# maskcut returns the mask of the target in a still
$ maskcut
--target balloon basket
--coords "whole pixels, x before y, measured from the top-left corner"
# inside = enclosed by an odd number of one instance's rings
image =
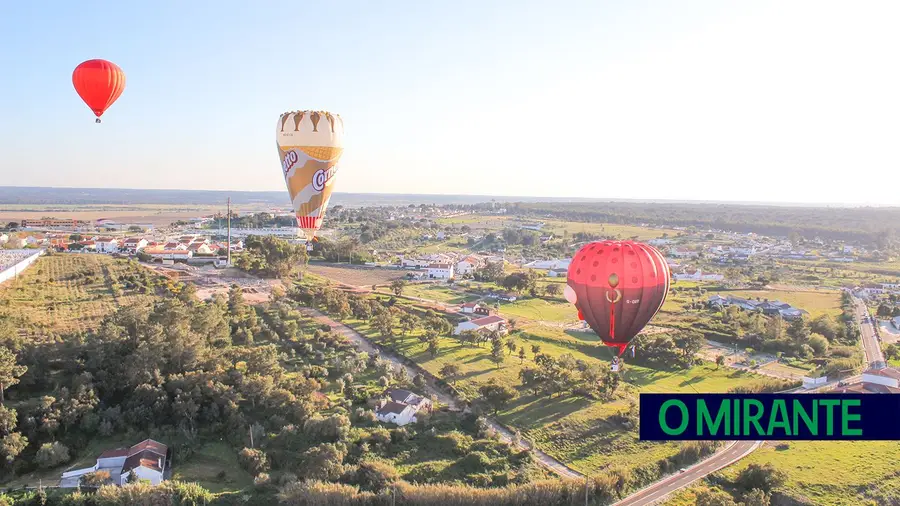
[[[101,119],[99,118],[98,117],[95,121],[95,123],[99,124],[101,123]]]

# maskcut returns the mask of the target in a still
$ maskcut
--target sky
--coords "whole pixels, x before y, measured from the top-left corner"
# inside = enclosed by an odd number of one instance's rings
[[[900,1],[759,0],[740,1],[547,0],[238,1],[72,2],[56,0],[44,2],[9,2],[0,18],[0,139],[0,185],[172,189],[285,190],[273,132],[280,112],[319,108],[340,113],[346,124],[345,151],[336,180],[336,192],[360,192],[900,205],[900,29]],[[126,90],[98,124],[73,89],[70,73],[81,61],[100,57],[117,63],[127,74]]]

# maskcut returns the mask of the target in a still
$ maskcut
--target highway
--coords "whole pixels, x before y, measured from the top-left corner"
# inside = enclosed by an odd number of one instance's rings
[[[865,305],[861,300],[854,298],[854,302],[856,309],[856,317],[859,324],[861,335],[861,340],[866,360],[869,366],[873,368],[884,368],[886,364],[879,342],[875,334],[874,323],[870,320],[865,320],[868,315],[868,311]]]
[[[648,506],[670,494],[698,480],[739,460],[753,451],[762,443],[758,441],[739,441],[731,443],[722,451],[688,468],[683,472],[676,473],[614,504],[614,506]]]

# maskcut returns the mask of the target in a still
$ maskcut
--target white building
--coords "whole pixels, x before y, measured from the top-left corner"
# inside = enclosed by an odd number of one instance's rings
[[[468,302],[460,305],[460,312],[467,314],[474,314],[476,310],[480,307],[480,304],[473,302]]]
[[[94,466],[75,470],[63,473],[59,484],[60,488],[74,488],[79,486],[83,476],[98,471],[105,471],[109,473],[111,483],[118,485],[124,485],[132,474],[139,480],[147,480],[153,485],[158,485],[164,481],[167,468],[170,465],[167,458],[168,450],[167,446],[151,439],[147,439],[129,448],[123,448],[105,451],[98,457]]]
[[[449,264],[430,264],[427,268],[427,277],[434,279],[448,279],[454,277],[454,269],[453,265]]]
[[[148,245],[148,241],[143,238],[126,238],[122,243],[121,249],[127,251],[132,252],[136,252],[141,250]]]
[[[457,274],[462,275],[472,274],[484,264],[477,258],[472,256],[468,256],[456,263],[456,270]]]
[[[900,330],[900,316],[896,317],[894,317],[891,321],[893,326],[897,329]]]
[[[454,335],[459,335],[463,332],[470,331],[486,331],[488,332],[497,331],[502,333],[506,331],[506,320],[500,316],[492,315],[476,319],[462,322],[457,325],[453,332]]]
[[[687,269],[683,272],[674,274],[674,278],[679,281],[720,281],[724,279],[724,276],[719,274],[703,274],[702,269],[696,268],[698,269]]]
[[[884,368],[882,369],[869,369],[863,372],[862,377],[862,383],[872,383],[894,388],[900,388],[900,371],[892,368]]]
[[[524,267],[528,268],[544,270],[567,270],[572,259],[554,259],[552,260],[541,260],[530,262],[525,264]]]
[[[186,249],[145,249],[143,252],[154,259],[169,260],[187,260],[193,256],[193,252]]]
[[[431,261],[426,259],[410,258],[402,258],[401,261],[401,267],[408,268],[422,268],[426,267],[432,263]]]
[[[119,243],[118,239],[113,238],[109,237],[101,237],[95,240],[96,250],[101,253],[117,253],[119,250]]]
[[[388,399],[380,405],[376,411],[376,418],[380,421],[386,423],[393,423],[400,426],[415,422],[417,420],[415,416],[421,409],[431,409],[431,401],[410,391],[402,389],[390,389],[384,393]]]
[[[4,244],[9,241],[9,236],[6,234],[4,234],[0,233],[0,244]]]

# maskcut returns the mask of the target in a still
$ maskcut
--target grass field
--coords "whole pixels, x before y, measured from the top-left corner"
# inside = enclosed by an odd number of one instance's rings
[[[546,300],[535,298],[530,298],[508,303],[501,303],[500,312],[508,318],[525,318],[530,320],[558,322],[577,323],[577,311],[572,304],[565,302],[551,302]]]
[[[680,232],[670,229],[658,229],[627,225],[595,223],[583,223],[551,220],[545,222],[544,230],[552,233],[555,235],[562,235],[564,231],[571,235],[580,232],[595,234],[611,237],[618,237],[624,240],[629,239],[636,236],[638,240],[648,240],[662,237],[664,233],[674,237]]]
[[[895,504],[900,498],[900,445],[895,441],[804,441],[789,443],[789,449],[779,450],[771,442],[735,465],[722,471],[723,476],[732,477],[751,463],[765,464],[770,463],[787,473],[788,479],[784,489],[788,494],[797,498],[805,498],[815,504],[843,505],[878,504]]]
[[[198,482],[212,492],[224,492],[245,489],[253,484],[253,479],[239,464],[235,450],[224,443],[207,443],[202,446],[186,460],[181,462],[173,462],[173,479],[188,482]]]
[[[825,314],[836,317],[842,313],[840,306],[840,293],[836,291],[793,291],[771,290],[747,290],[745,291],[727,291],[715,292],[720,295],[750,298],[759,297],[763,299],[778,300],[790,304],[794,307],[808,311],[810,319]],[[711,291],[706,294],[711,296]]]
[[[415,297],[451,304],[459,304],[477,299],[479,297],[452,289],[442,284],[430,283],[428,284],[410,284],[405,286],[402,293],[406,296]]]
[[[21,327],[33,327],[47,331],[63,333],[92,328],[105,316],[119,307],[148,302],[152,296],[125,289],[115,296],[112,286],[117,279],[141,267],[103,255],[95,254],[57,254],[42,257],[25,272],[16,283],[7,283],[0,287],[0,317],[12,318]]]
[[[374,284],[385,284],[404,277],[406,271],[399,269],[380,268],[372,267],[343,265],[337,264],[328,264],[316,262],[311,262],[307,268],[308,272],[312,273],[318,276],[332,280],[336,282],[352,286],[357,286],[370,287]]]

